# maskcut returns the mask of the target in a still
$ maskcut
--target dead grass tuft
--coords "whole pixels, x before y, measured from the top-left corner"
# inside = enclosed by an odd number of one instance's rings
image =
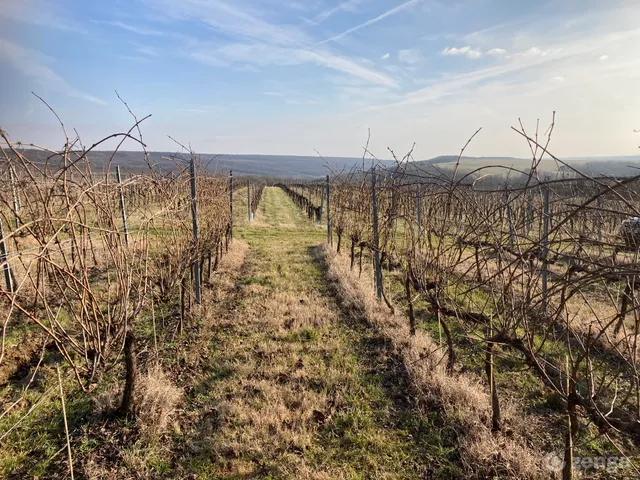
[[[166,430],[172,417],[176,413],[178,405],[183,395],[182,390],[174,385],[160,367],[153,367],[147,374],[139,377],[136,387],[136,422],[141,434],[145,439],[149,440]],[[98,413],[105,414],[111,413],[117,409],[122,399],[122,387],[114,383],[111,387],[97,395],[94,399]]]
[[[144,436],[153,436],[165,431],[169,424],[170,419],[175,413],[179,403],[182,398],[182,390],[172,384],[170,380],[160,367],[155,367],[148,372],[147,375],[141,378],[139,384],[139,398],[137,403],[136,420]]]
[[[244,263],[249,246],[246,242],[235,239],[229,246],[229,250],[221,257],[217,272],[222,276],[229,273],[237,271],[242,265]]]

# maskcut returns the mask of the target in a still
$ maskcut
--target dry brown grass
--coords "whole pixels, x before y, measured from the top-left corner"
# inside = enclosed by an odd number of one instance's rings
[[[154,366],[144,375],[140,376],[136,385],[136,424],[145,440],[150,440],[167,429],[171,419],[177,412],[183,394],[181,389],[173,384],[171,380],[159,366]],[[115,384],[94,397],[98,413],[108,414],[116,410],[121,401],[122,389]]]
[[[169,378],[161,368],[157,367],[153,367],[147,374],[140,379],[139,386],[139,398],[137,404],[136,421],[140,428],[143,436],[152,437],[164,432],[167,428],[171,419],[175,414],[181,400],[183,394],[181,389],[172,384]]]
[[[350,270],[347,258],[337,255],[332,249],[324,247],[323,254],[328,265],[328,278],[334,285],[343,304],[359,314],[367,321],[377,326],[390,341],[404,362],[417,390],[424,396],[431,399],[444,410],[444,414],[460,429],[460,447],[464,453],[462,457],[470,477],[480,478],[500,472],[510,478],[547,479],[552,477],[551,473],[543,467],[543,452],[527,444],[527,439],[535,431],[536,422],[517,411],[513,404],[503,402],[502,412],[509,435],[492,433],[490,425],[491,413],[489,393],[477,377],[467,374],[448,375],[441,361],[445,354],[429,336],[419,331],[413,338],[410,334],[408,320],[400,315],[392,315],[387,308],[376,300],[373,285],[368,279],[360,279]]]

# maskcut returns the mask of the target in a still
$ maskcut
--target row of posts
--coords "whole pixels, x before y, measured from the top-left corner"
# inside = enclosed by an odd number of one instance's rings
[[[378,211],[376,185],[376,168],[372,167],[371,171],[372,177],[372,205],[373,227],[373,240],[375,279],[376,293],[378,300],[381,300],[383,292],[381,261],[379,247]],[[327,174],[326,182],[321,195],[321,212],[323,207],[325,192],[326,192],[326,213],[327,229],[327,243],[333,246],[332,235],[332,230],[330,210],[330,197],[331,199],[330,178]]]
[[[195,164],[193,157],[190,162],[190,189],[191,197],[192,229],[194,241],[197,246],[198,238],[197,193],[197,178]],[[0,216],[0,262],[4,275],[6,290],[10,293],[14,293],[14,287],[12,279],[10,264],[8,260],[8,254],[6,245],[2,218]],[[119,200],[125,245],[129,246],[128,226],[125,199],[122,184],[122,178],[120,166],[116,166],[116,177],[118,188]],[[201,304],[200,266],[198,257],[197,255],[193,265],[194,291],[196,304]],[[233,236],[233,175],[230,171],[229,182],[229,203],[230,207],[229,230],[229,235],[232,240]],[[14,199],[14,208],[16,215],[20,208],[19,200],[15,188],[15,182],[13,170],[10,168],[11,181]],[[16,217],[16,228],[20,228],[20,222],[17,214]],[[250,204],[249,205],[249,214],[251,213]]]
[[[376,293],[378,300],[382,300],[383,290],[383,284],[379,242],[379,226],[377,192],[376,186],[377,182],[377,168],[372,166],[371,173],[372,212],[373,236],[374,274]],[[548,263],[550,219],[549,198],[549,188],[545,185],[542,190],[543,196],[543,237],[542,260],[543,264],[542,271],[542,293],[541,308],[543,315],[546,314],[548,299]],[[324,195],[326,191],[327,217],[327,244],[332,245],[332,237],[330,209],[330,180],[328,174],[325,185],[322,191],[321,210],[324,202]],[[422,227],[422,195],[421,186],[418,184],[416,195],[417,227],[417,235],[420,240]],[[507,192],[506,195],[507,220],[509,228],[509,242],[513,248],[514,238],[513,225],[511,215],[511,209]],[[600,229],[598,234],[599,242],[603,236]],[[600,206],[600,199],[598,199],[598,206]]]

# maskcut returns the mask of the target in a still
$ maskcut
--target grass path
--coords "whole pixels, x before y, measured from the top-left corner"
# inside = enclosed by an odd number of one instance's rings
[[[384,343],[372,331],[349,320],[340,310],[328,292],[317,250],[324,237],[323,229],[309,222],[279,188],[266,188],[255,222],[237,229],[236,237],[248,243],[249,251],[237,283],[238,290],[233,314],[217,319],[209,349],[209,372],[189,394],[187,410],[191,409],[194,427],[182,433],[178,439],[182,446],[173,470],[176,479],[193,474],[204,478],[426,478],[429,462],[440,454],[428,445],[439,444],[427,438],[428,427],[407,396],[408,386]]]

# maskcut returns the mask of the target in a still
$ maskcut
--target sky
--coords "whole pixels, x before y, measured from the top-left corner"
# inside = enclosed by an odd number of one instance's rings
[[[148,149],[162,151],[178,149],[171,137],[201,153],[272,154],[361,156],[369,138],[369,150],[379,158],[405,154],[415,144],[414,159],[457,153],[478,128],[483,127],[465,152],[472,156],[530,156],[527,142],[509,127],[522,123],[532,134],[539,118],[541,134],[557,112],[550,152],[559,157],[623,155],[638,155],[640,120],[640,0],[223,0],[0,0],[0,126],[12,139],[60,149],[65,138],[55,116],[32,92],[43,98],[60,117],[71,136],[77,131],[85,145],[130,128],[132,119],[116,91],[139,118],[152,114],[141,126]],[[138,147],[130,141],[122,148],[132,150]]]

